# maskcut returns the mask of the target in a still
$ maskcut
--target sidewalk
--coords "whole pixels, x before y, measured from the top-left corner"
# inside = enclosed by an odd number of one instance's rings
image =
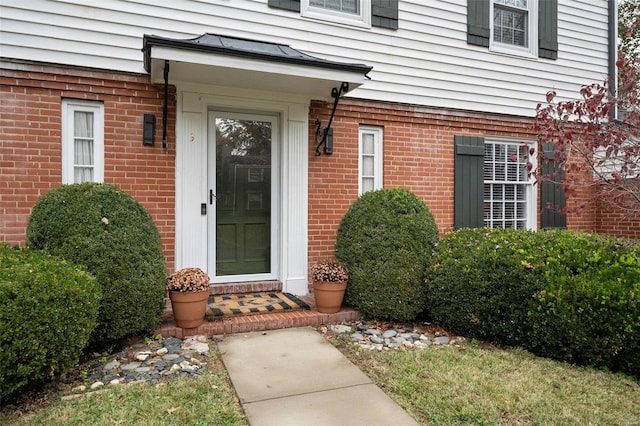
[[[353,364],[311,327],[304,327],[233,335],[227,336],[218,344],[223,360],[251,426],[268,425],[332,425],[417,425],[414,420],[374,384]]]

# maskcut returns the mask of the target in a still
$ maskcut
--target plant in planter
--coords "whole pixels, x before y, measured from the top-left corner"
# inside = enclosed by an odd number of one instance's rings
[[[334,313],[339,311],[343,300],[345,291],[349,277],[349,272],[345,264],[337,261],[322,261],[311,266],[311,277],[313,284],[313,290],[316,302],[316,307],[319,312],[326,313]]]
[[[172,309],[177,326],[183,328],[194,328],[199,326],[204,321],[204,317],[210,292],[210,277],[202,270],[198,268],[183,268],[171,274],[167,279],[167,288],[172,305]]]

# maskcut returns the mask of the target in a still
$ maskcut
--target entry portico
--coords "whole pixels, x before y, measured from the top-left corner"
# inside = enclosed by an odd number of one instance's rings
[[[308,187],[309,105],[311,100],[329,100],[333,90],[347,82],[352,89],[362,84],[371,67],[319,59],[281,44],[205,34],[197,38],[185,40],[145,35],[144,40],[145,67],[154,83],[170,83],[176,87],[177,105],[176,130],[176,212],[175,267],[200,267],[208,272],[214,283],[248,282],[271,280],[282,281],[284,291],[299,295],[308,293],[307,274],[308,232]]]

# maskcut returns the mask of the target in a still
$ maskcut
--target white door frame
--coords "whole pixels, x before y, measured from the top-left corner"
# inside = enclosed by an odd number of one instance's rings
[[[308,178],[309,132],[308,115],[310,99],[303,96],[177,82],[176,155],[176,211],[175,268],[192,267],[208,268],[208,233],[207,216],[202,214],[200,206],[208,201],[207,131],[209,111],[255,111],[280,117],[280,140],[278,164],[279,191],[280,195],[278,202],[279,219],[275,225],[279,244],[277,258],[276,279],[283,282],[283,290],[298,295],[308,294]]]

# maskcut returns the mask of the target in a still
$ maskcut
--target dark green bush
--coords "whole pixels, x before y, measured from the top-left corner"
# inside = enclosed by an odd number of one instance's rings
[[[569,233],[560,233],[550,246],[558,254],[549,257],[546,283],[544,289],[535,295],[535,304],[529,315],[529,333],[528,348],[536,354],[586,365],[611,368],[640,376],[640,295],[640,250],[613,238],[575,234],[575,241],[570,242]]]
[[[43,252],[0,245],[0,400],[5,398],[26,385],[47,379],[53,375],[66,372],[76,364],[96,324],[101,292],[95,278],[69,262],[54,258]]]
[[[453,332],[470,337],[506,344],[519,344],[523,338],[522,324],[527,318],[528,311],[533,300],[532,296],[544,286],[542,254],[538,245],[540,238],[536,233],[524,231],[483,228],[479,229],[462,229],[445,235],[439,242],[425,275],[427,316]]]
[[[368,192],[362,195],[350,208],[342,219],[338,230],[336,244],[336,257],[347,265],[350,271],[350,277],[346,292],[346,301],[359,309],[365,317],[401,321],[412,321],[424,308],[423,278],[425,262],[425,253],[431,252],[437,240],[437,226],[429,210],[419,198],[405,189],[392,188]]]
[[[146,209],[126,193],[110,185],[86,183],[74,185],[64,185],[48,193],[39,200],[32,211],[27,231],[27,244],[31,247],[45,250],[52,254],[86,267],[96,278],[102,289],[103,297],[98,317],[98,325],[91,338],[91,343],[102,344],[131,335],[144,333],[158,326],[164,306],[165,280],[167,275],[159,233]]]
[[[582,364],[609,368],[640,376],[640,247],[615,238],[568,231],[537,232],[494,229],[462,229],[446,235],[438,245],[425,274],[427,314],[436,322],[456,333],[504,344],[521,346],[539,355]]]

